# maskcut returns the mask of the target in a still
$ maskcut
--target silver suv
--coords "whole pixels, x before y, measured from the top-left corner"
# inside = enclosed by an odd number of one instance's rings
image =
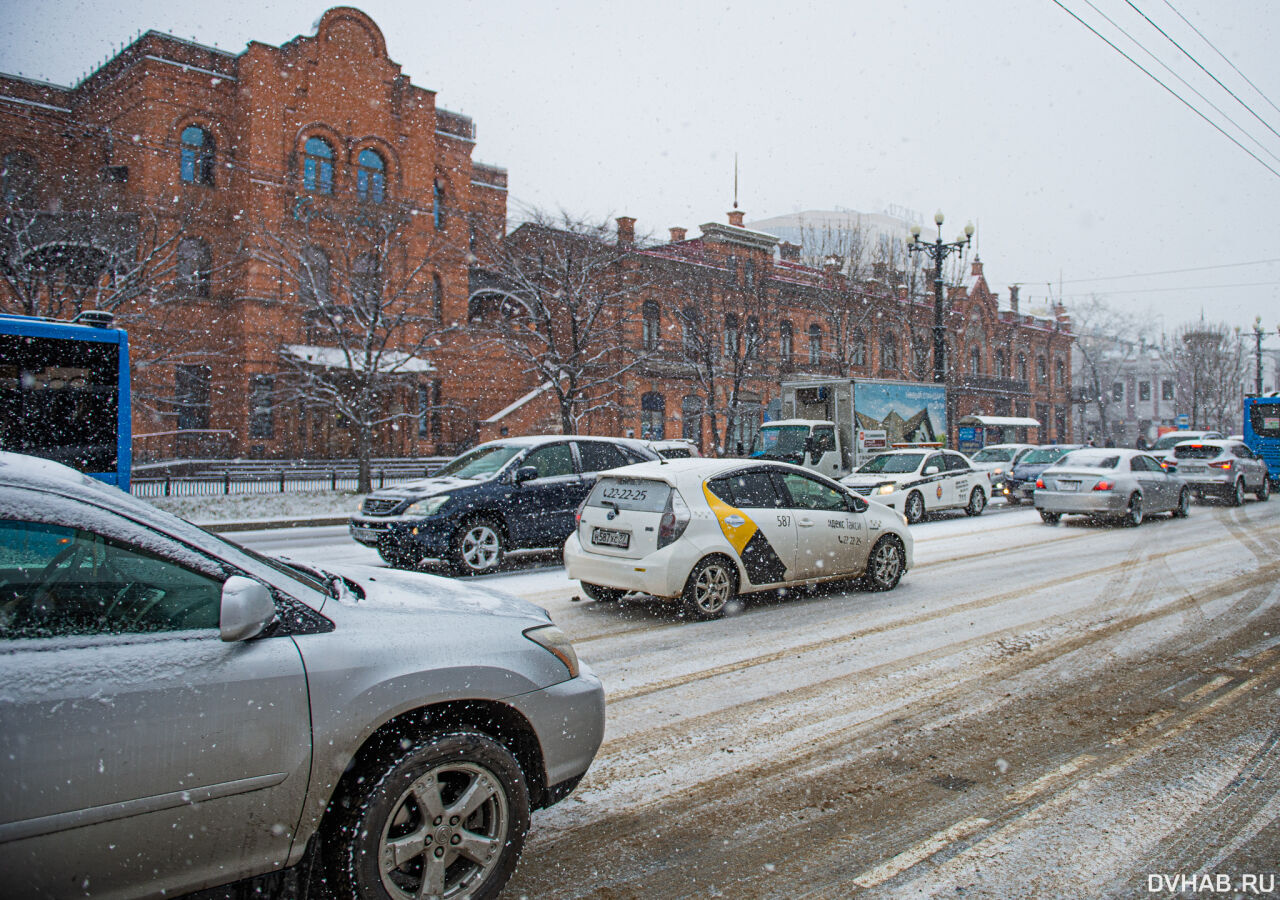
[[[299,896],[318,868],[336,898],[492,897],[513,871],[533,810],[565,798],[586,771],[604,735],[604,699],[600,683],[542,609],[506,595],[432,576],[353,566],[324,572],[261,557],[59,464],[0,452],[0,871],[22,874],[5,882],[5,897],[123,897],[176,895],[237,881],[276,895]]]
[[[1215,495],[1237,506],[1242,505],[1247,492],[1253,492],[1259,500],[1268,500],[1270,493],[1270,483],[1267,463],[1256,456],[1243,442],[1228,440],[1194,440],[1181,442],[1173,448],[1170,461],[1175,464],[1177,473],[1183,477],[1198,499],[1203,500],[1206,495]]]

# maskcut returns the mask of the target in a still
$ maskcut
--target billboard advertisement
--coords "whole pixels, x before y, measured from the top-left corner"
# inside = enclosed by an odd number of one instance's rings
[[[862,381],[855,382],[854,406],[858,430],[885,431],[888,445],[902,443],[941,442],[946,440],[947,433],[946,410],[946,389],[944,385],[900,382]]]

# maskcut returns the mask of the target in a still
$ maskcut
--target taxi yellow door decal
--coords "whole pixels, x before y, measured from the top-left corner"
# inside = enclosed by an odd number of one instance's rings
[[[703,483],[703,492],[709,506],[715,515],[726,538],[739,557],[750,581],[755,585],[776,583],[785,580],[785,565],[765,534],[745,512],[726,503],[714,495],[707,485]]]

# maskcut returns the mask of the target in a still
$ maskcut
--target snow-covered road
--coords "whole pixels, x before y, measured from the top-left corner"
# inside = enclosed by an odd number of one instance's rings
[[[1280,729],[1280,503],[1248,503],[1245,507],[1195,506],[1189,520],[1157,519],[1130,530],[1071,520],[1046,528],[1032,509],[995,508],[979,519],[941,519],[916,526],[916,566],[892,593],[868,594],[843,589],[749,599],[722,621],[688,624],[657,600],[592,603],[546,556],[484,581],[547,607],[610,692],[607,739],[587,779],[569,800],[536,816],[521,868],[503,896],[564,897],[1035,896],[1148,896],[1152,876],[1225,875],[1248,896],[1249,875],[1270,876],[1280,895]],[[337,528],[235,534],[256,548],[320,562],[377,560]]]

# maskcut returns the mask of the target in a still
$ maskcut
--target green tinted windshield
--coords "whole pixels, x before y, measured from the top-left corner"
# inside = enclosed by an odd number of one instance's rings
[[[899,454],[885,454],[875,457],[864,464],[856,471],[860,473],[877,474],[902,474],[916,471],[924,457],[922,453],[901,453]]]
[[[1020,460],[1020,464],[1027,464],[1031,465],[1052,463],[1058,460],[1063,454],[1067,452],[1067,448],[1057,447],[1047,447],[1045,448],[1040,448],[1030,451]]]

